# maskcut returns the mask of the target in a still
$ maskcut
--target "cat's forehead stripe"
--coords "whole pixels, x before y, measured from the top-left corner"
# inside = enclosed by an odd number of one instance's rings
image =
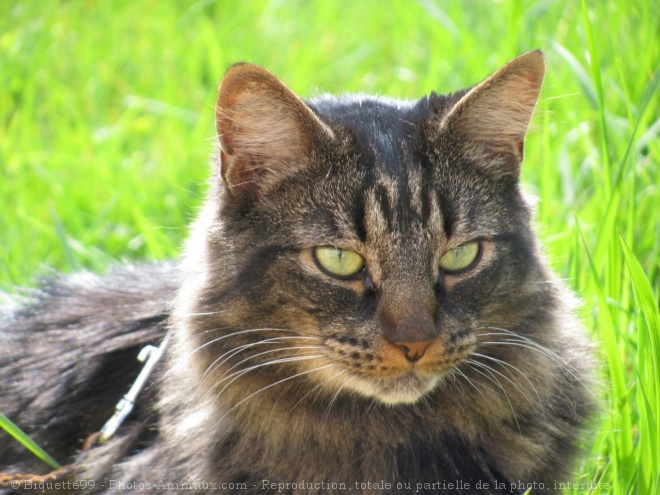
[[[407,181],[408,195],[410,202],[410,209],[422,220],[422,225],[426,225],[428,220],[426,217],[427,212],[424,211],[423,204],[425,203],[425,199],[423,196],[423,190],[422,177],[420,171],[410,168],[407,172]]]
[[[391,183],[383,182],[375,187],[373,191],[374,202],[372,203],[377,207],[375,213],[377,214],[380,221],[377,223],[387,226],[388,231],[393,231],[395,227],[396,217],[396,203],[397,205],[396,191]]]
[[[449,239],[454,232],[454,225],[456,221],[456,210],[450,199],[443,196],[438,190],[434,195],[436,209],[437,207],[440,212],[441,221],[445,236]]]
[[[375,185],[365,191],[362,201],[356,212],[362,212],[362,220],[358,220],[358,214],[356,213],[355,230],[364,232],[364,237],[376,238],[386,233],[395,237],[416,237],[421,233],[426,237],[437,235],[444,229],[445,234],[452,231],[450,225],[453,220],[453,212],[446,201],[441,201],[421,169],[416,167],[408,167],[400,172],[407,180],[396,179],[388,175],[380,175]]]
[[[382,123],[377,118],[377,116],[373,116],[373,120],[371,123],[371,131],[373,138],[372,146],[376,155],[379,160],[397,161],[403,150],[401,149],[404,143],[400,141],[395,144],[394,142],[394,138],[391,134],[392,130],[384,127]]]

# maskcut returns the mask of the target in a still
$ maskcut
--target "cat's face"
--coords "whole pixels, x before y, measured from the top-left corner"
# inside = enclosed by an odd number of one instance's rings
[[[529,212],[517,184],[524,135],[537,97],[543,73],[542,56],[533,52],[516,60],[473,90],[448,97],[433,96],[411,103],[365,98],[320,98],[304,104],[264,70],[244,65],[231,68],[221,88],[218,109],[223,185],[216,190],[217,232],[209,236],[209,253],[227,271],[221,289],[209,284],[199,310],[214,315],[199,321],[198,341],[208,374],[223,387],[247,378],[266,388],[279,382],[305,383],[300,392],[334,396],[349,391],[390,404],[415,402],[455,375],[475,374],[473,363],[483,357],[500,360],[504,357],[486,345],[494,334],[517,330],[548,302],[537,284],[544,272],[536,253]]]

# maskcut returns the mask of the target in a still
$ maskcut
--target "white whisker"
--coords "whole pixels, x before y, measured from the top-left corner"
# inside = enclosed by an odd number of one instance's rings
[[[482,392],[480,387],[474,383],[474,381],[467,376],[463,371],[457,368],[455,368],[455,372],[467,380],[467,381],[481,396],[487,404],[489,401]],[[485,387],[487,388],[492,391],[489,387]]]
[[[322,355],[312,356],[295,356],[294,356],[277,359],[249,367],[231,374],[223,378],[214,384],[211,388],[211,390],[216,389],[219,385],[228,380],[230,380],[217,395],[217,398],[235,381],[242,376],[250,372],[264,367],[291,362],[315,359],[323,357]]]
[[[268,389],[285,382],[305,375],[313,372],[318,371],[332,367],[337,366],[334,364],[329,364],[322,366],[304,371],[296,374],[277,381],[258,390],[252,393],[237,403],[233,406],[220,418],[218,422],[220,422],[229,414],[235,409],[248,400],[258,394]]]
[[[533,340],[524,336],[503,328],[484,326],[476,329],[489,329],[498,330],[498,332],[493,332],[477,334],[477,337],[490,336],[502,336],[508,338],[503,340],[490,340],[480,343],[486,345],[508,345],[526,348],[541,353],[553,361],[568,373],[573,379],[579,383],[595,398],[598,398],[585,383],[577,376],[578,370],[565,359],[557,353]]]
[[[497,378],[493,374],[491,371],[491,368],[483,363],[469,359],[464,360],[473,366],[474,371],[480,374],[494,383],[502,390],[503,394],[508,403],[512,413],[519,432],[522,435],[521,429],[516,416],[515,411],[508,395],[505,389]],[[490,378],[486,375],[474,367],[475,366],[484,369],[490,376]]]
[[[294,409],[307,397],[316,390],[319,389],[338,377],[346,373],[346,370],[342,370],[322,382],[314,387],[299,399],[290,410],[290,413]]]
[[[236,355],[249,348],[265,344],[274,344],[281,343],[282,340],[297,339],[318,340],[312,337],[296,336],[279,336],[254,342],[250,342],[229,350],[215,359],[207,368],[207,369],[202,377],[202,381],[205,379],[209,372],[216,367],[220,366]]]
[[[329,404],[323,417],[323,423],[326,423],[329,418],[330,412],[333,405],[340,393],[351,381],[355,379],[355,376],[353,375],[346,381],[339,388],[333,396],[329,403]]]
[[[228,334],[223,335],[204,343],[189,354],[191,355],[208,346],[212,344],[232,337],[249,333],[260,332],[276,332],[299,333],[295,331],[286,329],[270,328],[259,328],[255,329],[251,329],[233,332]],[[202,335],[200,334],[212,331],[217,331],[218,329],[213,330],[208,330],[194,335]],[[315,338],[313,337],[307,337],[310,338]]]
[[[168,316],[184,317],[185,316],[209,316],[227,313],[231,311],[232,310],[220,310],[218,311],[201,312],[195,313],[188,313],[184,312],[182,313],[174,312],[168,313]]]
[[[473,355],[497,363],[503,366],[507,366],[514,369],[525,378],[532,388],[537,397],[538,403],[545,416],[543,404],[536,388],[529,378],[517,368],[509,363],[490,356],[475,352],[471,354]],[[506,380],[519,390],[525,399],[527,399],[530,404],[533,404],[533,402],[527,395],[525,391],[521,388],[517,382],[511,379],[504,374],[499,372],[491,367],[491,370]]]
[[[232,370],[244,363],[252,359],[271,353],[289,350],[308,349],[325,349],[321,346],[294,346],[292,347],[286,347],[273,349],[255,354],[244,359],[235,364],[231,367],[227,369],[223,377]]]

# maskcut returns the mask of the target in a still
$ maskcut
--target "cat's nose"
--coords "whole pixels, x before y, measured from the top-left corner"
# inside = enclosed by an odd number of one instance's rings
[[[383,298],[380,303],[384,305],[381,315],[381,322],[384,339],[400,351],[410,363],[414,363],[422,358],[430,345],[438,336],[439,332],[435,320],[435,308],[433,304],[425,304],[423,297],[402,297],[397,293],[397,297]]]
[[[430,340],[414,342],[394,342],[393,344],[403,352],[406,359],[411,362],[415,362],[422,358],[427,349],[434,339]]]

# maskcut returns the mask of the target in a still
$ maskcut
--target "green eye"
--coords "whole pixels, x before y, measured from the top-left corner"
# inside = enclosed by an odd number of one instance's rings
[[[317,247],[314,251],[315,258],[319,266],[331,275],[342,278],[348,278],[360,272],[364,267],[364,261],[360,255],[352,251],[331,247]]]
[[[477,260],[480,253],[480,243],[469,243],[452,249],[443,255],[440,261],[440,268],[447,272],[460,272],[471,268]]]

